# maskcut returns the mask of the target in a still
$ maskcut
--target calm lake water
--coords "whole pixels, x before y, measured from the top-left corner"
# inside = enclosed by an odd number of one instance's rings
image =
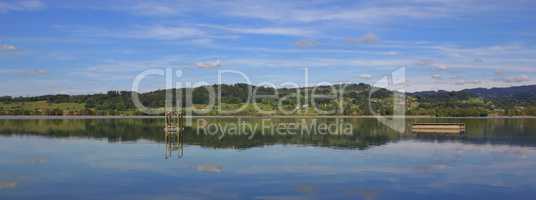
[[[0,199],[112,199],[116,200],[159,199],[404,199],[533,199],[536,194],[536,119],[414,119],[407,122],[464,122],[468,128],[464,135],[417,135],[409,132],[397,133],[373,119],[347,119],[340,121],[325,119],[303,121],[288,119],[208,119],[194,120],[194,127],[185,130],[182,142],[170,143],[164,139],[163,119],[57,119],[53,120],[0,120]],[[324,122],[335,125],[336,133],[323,133],[314,127],[303,132],[287,130],[295,128],[297,124],[312,124],[316,126]],[[286,134],[273,134],[272,127],[280,127]]]

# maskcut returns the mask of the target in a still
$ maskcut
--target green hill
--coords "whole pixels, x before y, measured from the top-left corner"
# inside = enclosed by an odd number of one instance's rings
[[[267,114],[258,112],[252,103],[254,100],[263,111],[274,111],[270,114],[285,114],[318,115],[324,110],[337,110],[333,114],[356,115],[370,115],[369,102],[375,112],[385,115],[392,115],[393,92],[382,88],[374,88],[364,83],[343,85],[323,86],[316,88],[276,88],[260,87],[239,83],[231,85],[211,85],[215,90],[215,94],[221,94],[221,99],[216,99],[216,106],[206,115],[220,115],[225,113],[221,111],[245,107],[242,111],[235,113],[241,115],[252,115]],[[498,88],[486,89],[480,88],[457,91],[429,91],[410,93],[406,94],[407,115],[458,116],[518,115],[536,115],[536,85],[505,88]],[[127,91],[110,91],[106,93],[82,95],[49,95],[30,97],[12,97],[8,96],[0,97],[0,115],[144,115],[135,109],[132,99],[133,92]],[[209,91],[202,87],[194,88],[171,89],[171,93],[192,94],[191,103],[194,108],[206,108],[209,101]],[[141,102],[147,107],[164,108],[166,89],[139,94]],[[344,89],[344,93],[338,96],[342,98],[342,103],[331,98],[314,98],[319,110],[306,106],[302,102],[311,102],[311,94],[337,96],[332,90],[332,87],[338,90]],[[250,86],[252,91],[258,95],[264,95],[269,97],[253,99],[248,95]],[[295,110],[292,112],[279,112],[278,105],[288,111]],[[371,89],[378,89],[373,94],[369,96]],[[305,93],[309,94],[307,100]]]

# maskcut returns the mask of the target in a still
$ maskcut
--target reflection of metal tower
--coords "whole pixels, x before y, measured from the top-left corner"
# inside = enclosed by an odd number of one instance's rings
[[[185,122],[185,118],[183,113],[181,112],[166,112],[165,117],[165,125],[164,130],[167,132],[171,132],[182,133],[183,129],[184,131]]]
[[[164,134],[165,140],[165,159],[173,158],[174,157],[174,153],[177,153],[177,158],[182,158],[183,154],[183,136],[181,133],[182,131],[177,132],[169,131],[165,131],[165,136]]]
[[[177,153],[177,158],[182,158],[183,154],[183,136],[184,130],[186,123],[185,117],[186,103],[186,97],[182,95],[184,90],[179,89],[176,95],[177,105],[176,109],[171,109],[172,111],[165,112],[165,125],[164,129],[165,145],[165,159],[168,159],[174,157],[173,153]]]

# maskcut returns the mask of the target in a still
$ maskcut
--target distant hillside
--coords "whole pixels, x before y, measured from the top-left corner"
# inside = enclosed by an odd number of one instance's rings
[[[133,92],[129,91],[111,91],[101,94],[77,95],[48,95],[32,97],[12,97],[8,96],[0,97],[0,115],[106,115],[138,115],[143,114],[136,110],[131,97]],[[299,88],[299,95],[296,88],[278,88],[260,87],[241,83],[233,84],[211,85],[215,90],[215,94],[221,94],[221,99],[216,100],[218,108],[209,114],[220,114],[216,111],[221,107],[224,110],[235,110],[246,104],[250,104],[247,109],[237,114],[257,114],[251,104],[253,100],[248,97],[249,87],[259,95],[271,95],[278,94],[278,97],[270,98],[256,99],[257,103],[265,110],[272,110],[278,107],[280,99],[286,99],[281,103],[286,110],[292,110],[299,106],[301,102],[311,101],[305,100],[304,91],[312,93],[313,88]],[[314,89],[314,94],[326,95],[331,93],[331,87],[339,88],[345,87],[344,97],[347,114],[369,114],[368,107],[368,96],[371,86],[363,83],[357,84],[326,86],[321,86]],[[153,108],[163,108],[165,104],[165,98],[166,90],[158,90],[139,94],[142,105]],[[176,94],[180,91],[184,94],[191,90],[192,96],[192,103],[197,107],[205,107],[209,102],[209,92],[203,87],[193,88],[172,89],[171,93]],[[393,93],[385,89],[380,88],[373,96],[378,111],[383,114],[390,114],[388,97]],[[316,102],[322,105],[323,109],[327,110],[337,107],[336,101],[316,98]],[[315,109],[305,107],[298,110],[302,114],[316,114]]]
[[[536,85],[530,85],[526,86],[519,86],[503,88],[489,88],[491,89],[481,88],[467,89],[460,91],[466,93],[475,95],[484,99],[492,101],[497,105],[504,106],[521,106],[532,105],[536,104]]]
[[[494,88],[490,89],[478,88],[459,91],[430,91],[407,93],[406,111],[408,115],[460,116],[516,115],[536,115],[536,85],[505,88]],[[33,97],[0,97],[0,115],[142,115],[133,104],[130,91],[110,91],[102,94],[76,95],[48,95]],[[208,115],[220,115],[219,108],[235,110],[245,105],[248,108],[236,114],[245,115],[259,115],[250,98],[248,102],[249,86],[260,95],[269,95],[274,98],[255,99],[263,110],[277,110],[281,100],[281,105],[287,110],[292,110],[298,108],[293,114],[316,115],[319,111],[310,107],[299,106],[305,102],[312,102],[304,97],[304,92],[312,93],[313,88],[299,88],[300,94],[296,93],[297,89],[260,87],[239,83],[230,85],[213,85],[217,94],[221,93],[221,99],[213,110]],[[326,110],[338,109],[343,115],[370,115],[369,102],[371,102],[374,112],[386,115],[391,115],[393,106],[393,92],[380,88],[369,100],[369,93],[373,87],[366,84],[358,84],[324,86],[314,89],[315,94],[331,94],[331,87],[339,88],[344,87],[346,92],[342,95],[344,109],[339,109],[341,105],[337,101],[328,99],[315,99],[319,106]],[[165,89],[140,94],[140,98],[144,106],[155,108],[163,108],[165,103]],[[196,108],[204,108],[209,102],[209,94],[206,89],[201,87],[193,89],[192,102]],[[180,90],[184,93],[192,90],[190,87],[180,89],[172,89],[173,94]],[[289,114],[277,112],[274,114]],[[279,96],[273,96],[276,92]]]
[[[438,101],[442,102],[447,100],[461,100],[471,98],[480,98],[484,100],[493,102],[497,106],[504,107],[523,106],[532,105],[536,104],[536,85],[529,85],[527,86],[518,86],[502,88],[480,88],[466,89],[459,91],[425,91],[410,93],[410,95],[420,98],[427,101]]]
[[[481,88],[467,89],[459,91],[426,91],[411,93],[408,95],[416,98],[416,102],[420,103],[419,107],[427,110],[436,109],[436,115],[450,116],[455,114],[447,112],[448,110],[453,108],[466,109],[477,109],[488,114],[503,115],[536,115],[536,85],[530,85],[528,86],[519,86],[503,88],[489,88],[491,89]],[[441,110],[447,110],[446,113],[441,113]],[[473,113],[469,115],[475,115]]]

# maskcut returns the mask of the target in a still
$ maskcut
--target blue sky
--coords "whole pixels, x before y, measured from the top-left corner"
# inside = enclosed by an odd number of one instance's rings
[[[279,86],[286,82],[304,83],[304,68],[308,67],[310,84],[325,82],[364,82],[371,83],[402,67],[406,67],[407,91],[446,89],[453,90],[468,88],[535,84],[536,68],[536,2],[519,0],[515,1],[452,0],[320,1],[313,0],[297,1],[245,1],[240,0],[222,1],[101,1],[97,4],[93,1],[29,0],[12,1],[0,0],[0,95],[22,96],[60,93],[75,94],[103,92],[109,90],[130,90],[134,77],[145,70],[170,67],[183,72],[183,76],[174,81],[217,83],[220,70],[237,70],[248,76],[252,84],[270,82]],[[142,90],[165,88],[163,78],[153,77],[143,83]],[[244,82],[240,76],[225,75],[225,83]]]

